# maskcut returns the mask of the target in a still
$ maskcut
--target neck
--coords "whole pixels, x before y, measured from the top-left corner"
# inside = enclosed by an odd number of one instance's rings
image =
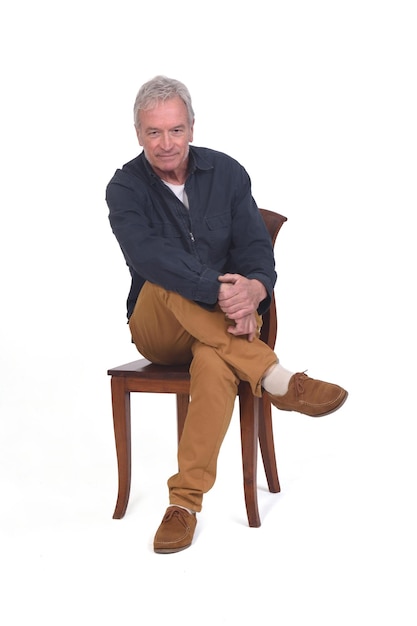
[[[181,185],[185,183],[186,179],[186,171],[182,172],[176,171],[172,171],[174,172],[160,172],[159,175],[162,180],[168,183],[176,185]]]

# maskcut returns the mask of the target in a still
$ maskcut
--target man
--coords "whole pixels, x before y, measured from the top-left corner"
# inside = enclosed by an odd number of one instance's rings
[[[283,368],[274,352],[258,338],[262,315],[269,306],[276,278],[271,240],[252,196],[249,176],[241,165],[227,155],[209,149],[189,146],[193,139],[194,115],[190,95],[184,84],[159,75],[140,87],[134,106],[135,128],[142,153],[115,173],[107,188],[106,197],[111,225],[130,271],[132,281],[127,303],[127,312],[132,338],[138,350],[144,357],[157,364],[190,363],[191,400],[178,452],[179,471],[168,480],[170,504],[155,535],[154,550],[159,553],[172,553],[190,547],[196,525],[196,513],[201,511],[203,496],[214,484],[219,450],[229,425],[240,380],[248,381],[255,395],[260,396],[264,390],[277,408],[316,416],[325,415],[339,408],[347,398],[347,392],[339,386],[312,379],[301,373],[293,373]]]

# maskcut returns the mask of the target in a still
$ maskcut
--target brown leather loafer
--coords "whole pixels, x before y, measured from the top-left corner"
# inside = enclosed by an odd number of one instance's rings
[[[290,411],[296,411],[310,416],[317,417],[323,416],[331,413],[340,408],[347,398],[348,394],[345,390],[337,385],[309,378],[305,373],[296,373],[291,377],[288,392],[282,396],[267,394],[272,404],[278,409]]]
[[[180,507],[174,506],[169,506],[157,531],[154,540],[154,552],[163,554],[174,553],[186,549],[191,545],[197,522],[196,515],[190,513],[186,510]]]

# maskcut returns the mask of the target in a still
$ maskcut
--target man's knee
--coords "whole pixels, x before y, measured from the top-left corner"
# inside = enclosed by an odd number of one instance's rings
[[[211,346],[196,341],[193,346],[193,358],[190,369],[191,374],[194,379],[201,378],[208,384],[215,385],[218,380],[222,385],[227,384],[228,386],[232,385],[237,387],[239,380],[235,372],[226,361],[224,361],[216,349]]]

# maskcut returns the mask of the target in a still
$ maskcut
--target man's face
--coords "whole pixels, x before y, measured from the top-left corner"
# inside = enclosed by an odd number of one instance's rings
[[[189,143],[193,138],[193,122],[190,126],[188,118],[187,109],[183,101],[178,96],[165,101],[161,101],[153,109],[139,111],[139,126],[137,133],[139,143],[143,148],[147,159],[155,171],[160,177],[168,182],[181,183],[185,181],[188,163]]]

